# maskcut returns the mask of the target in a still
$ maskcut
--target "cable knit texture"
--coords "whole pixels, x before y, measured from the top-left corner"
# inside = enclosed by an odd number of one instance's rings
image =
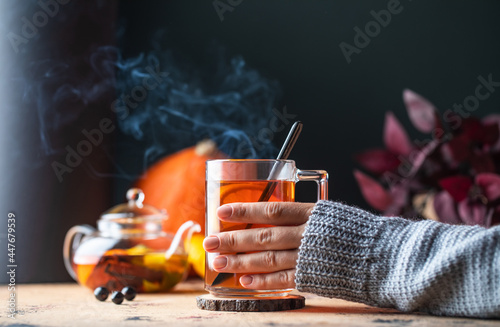
[[[306,228],[300,249],[296,275],[296,284],[299,291],[364,303],[373,306],[395,308],[402,311],[419,311],[439,315],[479,317],[500,317],[500,226],[487,229],[477,226],[455,226],[427,220],[415,221],[394,217],[380,217],[360,209],[329,201],[321,201],[316,204]]]

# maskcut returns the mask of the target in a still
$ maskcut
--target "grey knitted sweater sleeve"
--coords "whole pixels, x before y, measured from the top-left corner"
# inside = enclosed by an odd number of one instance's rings
[[[296,276],[296,284],[299,291],[364,303],[373,306],[395,308],[402,311],[419,311],[439,315],[479,317],[500,317],[500,226],[487,229],[476,226],[454,226],[427,220],[419,221],[376,216],[360,209],[329,201],[321,201],[316,204],[305,231],[300,248]]]

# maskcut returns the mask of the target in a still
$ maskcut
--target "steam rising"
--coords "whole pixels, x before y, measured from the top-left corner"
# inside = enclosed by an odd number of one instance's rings
[[[235,57],[227,61],[222,51],[217,51],[218,57],[213,59],[214,74],[204,80],[201,72],[207,72],[206,68],[195,68],[177,61],[171,51],[152,51],[151,53],[127,60],[119,59],[118,64],[119,69],[117,81],[119,93],[127,95],[151,75],[151,67],[155,67],[156,74],[161,73],[165,75],[154,89],[148,90],[144,100],[136,102],[137,106],[124,113],[123,119],[119,119],[119,126],[123,131],[138,140],[146,140],[152,145],[145,151],[149,161],[165,152],[170,152],[191,145],[204,138],[209,138],[215,141],[223,152],[234,158],[254,158],[274,155],[274,148],[270,140],[265,140],[257,150],[253,141],[260,130],[268,125],[279,88],[277,84],[264,78],[256,71],[248,67],[242,57]],[[144,68],[149,66],[149,72]]]
[[[24,24],[30,24],[34,13],[45,10],[37,1],[22,3],[11,1],[11,6],[16,8],[15,23],[11,30],[27,39],[26,43],[19,43],[19,56],[25,63],[16,81],[20,86],[24,103],[37,119],[36,130],[39,139],[38,156],[60,161],[63,166],[68,146],[74,148],[85,137],[80,131],[96,129],[96,119],[112,117],[116,126],[113,149],[107,149],[109,160],[116,161],[116,148],[134,148],[128,151],[136,162],[142,160],[144,169],[163,156],[195,144],[202,139],[209,138],[216,142],[220,150],[234,158],[274,157],[276,153],[269,127],[271,119],[277,114],[273,110],[280,92],[278,83],[265,78],[257,70],[248,67],[242,56],[227,57],[222,46],[199,50],[204,53],[203,64],[191,62],[174,47],[161,48],[159,37],[153,38],[150,50],[133,57],[126,57],[116,46],[102,46],[112,41],[115,37],[124,38],[124,28],[115,29],[109,19],[115,8],[113,3],[102,1],[81,5],[71,2],[51,8],[53,13],[44,24],[38,24],[31,36],[23,35]],[[137,177],[123,172],[116,162],[116,171],[128,180]],[[166,35],[165,30],[154,33],[158,36]],[[20,20],[25,16],[30,23]]]
[[[197,67],[175,59],[172,51],[152,51],[133,58],[124,58],[116,47],[105,46],[99,48],[89,56],[88,63],[92,69],[90,73],[82,76],[74,73],[81,61],[55,62],[49,60],[33,63],[27,71],[24,100],[35,104],[39,122],[40,147],[45,155],[62,155],[67,144],[57,136],[61,130],[72,128],[72,124],[91,107],[98,104],[103,116],[116,116],[116,124],[123,133],[130,136],[141,144],[143,169],[163,156],[194,144],[205,137],[214,140],[222,151],[234,158],[274,157],[276,150],[270,139],[258,136],[259,131],[268,126],[273,114],[272,110],[279,92],[278,84],[265,78],[255,70],[248,67],[242,57],[236,56],[227,61],[222,51],[217,51],[218,56],[214,56],[212,69],[215,73],[207,75],[207,67]],[[116,100],[109,102],[109,91],[116,93]],[[135,176],[126,176],[129,180]]]

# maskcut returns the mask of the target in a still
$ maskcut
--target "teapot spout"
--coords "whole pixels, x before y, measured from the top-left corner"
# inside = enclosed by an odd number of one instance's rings
[[[188,244],[194,232],[201,232],[201,226],[193,221],[188,221],[181,225],[175,235],[170,248],[166,251],[165,256],[167,260],[178,250],[181,244],[181,240],[183,239],[183,235],[187,232],[186,241],[187,239]],[[189,253],[189,249],[185,249],[188,251]]]

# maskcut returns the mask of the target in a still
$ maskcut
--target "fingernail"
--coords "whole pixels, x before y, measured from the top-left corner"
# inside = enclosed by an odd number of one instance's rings
[[[213,250],[218,248],[220,243],[219,240],[219,238],[215,236],[210,236],[206,238],[205,238],[203,242],[203,246],[205,250],[210,251],[208,250]]]
[[[233,210],[232,206],[228,205],[223,205],[217,209],[217,216],[220,218],[228,218],[232,216]]]
[[[253,281],[253,277],[251,276],[245,275],[240,278],[240,283],[245,286],[246,285],[250,285]]]
[[[216,257],[213,262],[213,267],[216,269],[221,269],[225,267],[226,267],[227,263],[227,257],[223,256],[218,256],[220,257]]]

